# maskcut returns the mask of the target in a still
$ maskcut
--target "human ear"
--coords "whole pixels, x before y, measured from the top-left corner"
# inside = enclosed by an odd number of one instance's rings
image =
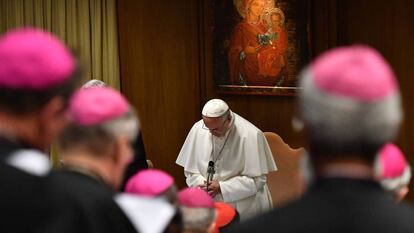
[[[114,163],[123,165],[121,164],[129,163],[132,159],[133,152],[132,151],[132,145],[127,137],[121,136],[116,138],[114,149],[114,153],[113,160],[114,158]]]
[[[66,108],[66,104],[64,98],[60,96],[56,96],[49,100],[40,110],[38,116],[38,139],[41,147],[48,147],[49,145],[65,127],[67,123],[67,118],[65,112]]]

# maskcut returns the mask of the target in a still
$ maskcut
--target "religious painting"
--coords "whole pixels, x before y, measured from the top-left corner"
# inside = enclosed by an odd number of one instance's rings
[[[295,95],[298,73],[309,60],[309,1],[303,0],[212,0],[213,13],[213,36],[214,80],[219,93],[274,95]]]

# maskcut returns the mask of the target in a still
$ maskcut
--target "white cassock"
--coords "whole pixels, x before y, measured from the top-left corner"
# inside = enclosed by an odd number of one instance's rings
[[[230,204],[236,208],[239,213],[242,220],[268,210],[272,207],[272,200],[266,182],[266,176],[269,172],[277,170],[271,151],[262,131],[245,119],[238,115],[231,112],[232,116],[231,127],[224,137],[219,138],[212,135],[209,130],[203,129],[203,121],[201,120],[194,124],[187,137],[175,163],[184,167],[187,186],[194,187],[204,184],[207,176],[207,169],[209,161],[215,161],[215,173],[213,179],[219,181],[221,192],[213,199],[216,201],[223,201]]]

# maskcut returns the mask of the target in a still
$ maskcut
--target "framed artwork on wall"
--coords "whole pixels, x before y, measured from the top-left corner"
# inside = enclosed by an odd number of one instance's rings
[[[310,60],[310,24],[309,20],[310,2],[305,0],[211,0],[212,18],[213,60],[213,75],[215,84],[219,93],[228,94],[269,95],[295,95],[298,89],[296,85],[299,72]]]

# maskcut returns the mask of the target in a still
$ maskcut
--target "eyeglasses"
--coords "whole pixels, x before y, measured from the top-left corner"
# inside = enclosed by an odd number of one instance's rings
[[[208,128],[204,123],[204,120],[203,123],[202,128],[206,130],[213,131],[217,131],[221,129],[222,129],[225,124],[225,122],[229,119],[225,119],[222,124],[218,127],[213,129]]]

